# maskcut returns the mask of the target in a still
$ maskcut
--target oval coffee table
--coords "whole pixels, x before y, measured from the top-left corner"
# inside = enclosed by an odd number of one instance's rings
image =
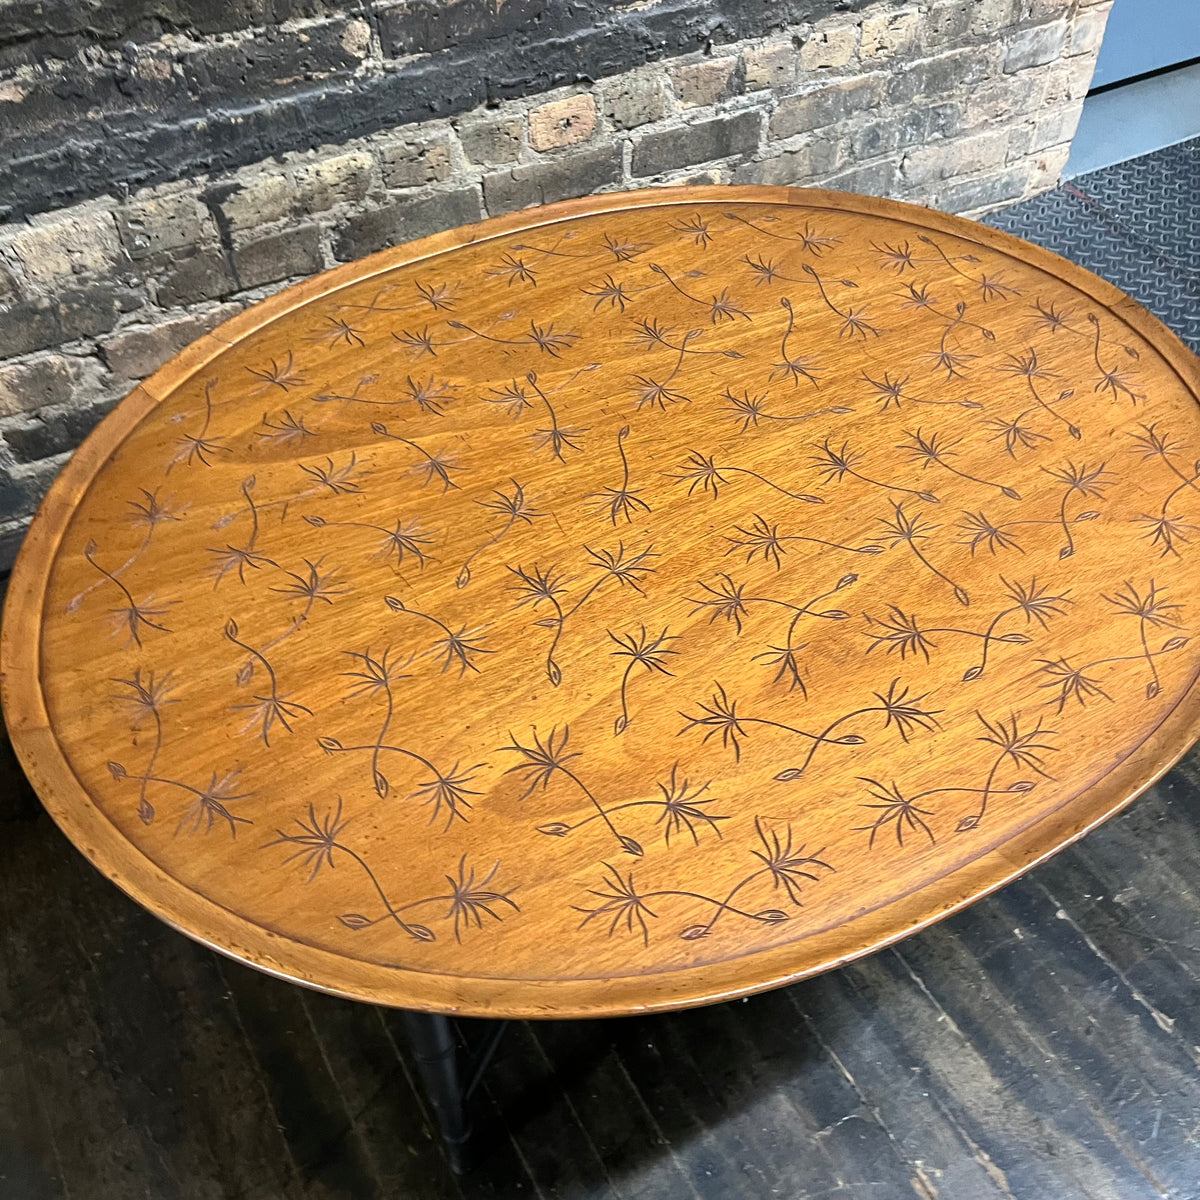
[[[816,191],[699,187],[602,196],[505,217],[400,247],[291,287],[203,337],[129,394],[64,468],[34,521],[11,581],[3,640],[4,710],[17,752],[53,819],[104,874],[175,928],[251,966],[338,995],[430,1013],[502,1017],[602,1016],[699,1005],[795,981],[901,938],[1012,879],[1120,809],[1177,759],[1200,729],[1200,571],[1200,365],[1164,327],[1108,284],[1046,252],[972,223],[897,203]],[[445,1019],[424,1023],[425,1070],[450,1139],[459,1136]]]

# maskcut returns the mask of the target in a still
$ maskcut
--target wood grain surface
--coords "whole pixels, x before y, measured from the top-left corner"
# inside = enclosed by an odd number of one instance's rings
[[[595,197],[436,236],[294,286],[200,340],[124,400],[63,471],[34,523],[11,583],[3,639],[4,708],[16,749],[51,814],[100,869],[169,923],[228,954],[301,983],[380,1003],[490,1015],[565,1016],[676,1007],[753,991],[813,973],[902,936],[1010,879],[1117,810],[1173,762],[1197,734],[1197,574],[1188,564],[1200,508],[1199,364],[1164,328],[1116,290],[1051,255],[975,224],[894,203],[822,192],[709,187]]]

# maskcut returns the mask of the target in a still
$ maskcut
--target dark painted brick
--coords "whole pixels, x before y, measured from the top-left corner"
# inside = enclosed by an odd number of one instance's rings
[[[0,469],[0,521],[15,520],[26,522],[32,516],[47,490],[61,468],[61,464],[40,461],[11,471]]]
[[[909,147],[923,142],[926,137],[928,114],[924,108],[919,106],[894,113],[887,113],[878,120],[862,125],[852,136],[850,146],[853,160],[860,161],[871,159],[898,149]]]
[[[886,89],[886,103],[893,105],[908,103],[916,99],[924,91],[924,63],[918,62],[904,66],[900,66],[893,70],[889,78]]]
[[[83,337],[91,337],[111,330],[122,313],[133,311],[144,303],[142,295],[132,288],[101,282],[85,287],[67,290],[57,296],[56,305],[61,341],[69,341]]]
[[[715,118],[678,129],[666,130],[645,136],[634,146],[632,172],[635,176],[649,176],[669,170],[754,152],[758,146],[761,116],[754,112],[745,112],[732,116]]]
[[[964,119],[963,106],[955,101],[937,104],[926,107],[927,129],[926,135],[929,140],[950,138],[958,134]]]
[[[0,357],[6,358],[56,345],[63,339],[56,312],[47,300],[21,302],[0,306]]]
[[[73,450],[117,402],[116,397],[93,403],[89,407],[66,409],[46,418],[34,417],[27,425],[10,427],[4,431],[4,440],[19,461],[29,463]]]
[[[11,525],[0,528],[0,573],[11,571],[27,529],[27,521],[17,525]],[[13,810],[14,802],[19,803],[19,798],[10,791],[7,803],[9,811]],[[0,501],[0,512],[3,512],[2,501]],[[0,493],[4,486],[0,483]]]
[[[829,126],[858,112],[873,108],[879,103],[884,87],[884,79],[880,75],[835,83],[786,98],[780,102],[770,120],[770,137],[783,138]]]
[[[493,165],[517,160],[521,150],[523,127],[523,120],[520,115],[464,121],[458,128],[459,137],[467,158],[476,163]]]
[[[895,165],[887,160],[862,166],[856,166],[824,181],[821,186],[828,189],[883,197],[892,191],[896,173]]]
[[[54,71],[35,74],[26,86],[20,104],[6,106],[4,133],[11,138],[46,143],[51,150],[84,128],[95,128],[97,123],[140,110],[144,124],[147,112],[163,113],[179,94],[172,78],[169,56],[164,56],[154,73],[137,73],[117,55],[93,52],[71,57]],[[86,171],[89,165],[81,161],[76,168]]]
[[[221,247],[213,246],[192,249],[189,253],[170,256],[157,274],[156,296],[161,307],[173,307],[228,295],[238,288]]]
[[[1023,167],[1015,167],[993,175],[952,184],[939,190],[936,195],[936,203],[939,208],[957,212],[987,206],[1016,198],[1021,195],[1028,180],[1028,170]]]
[[[543,204],[587,194],[599,188],[618,182],[621,176],[620,147],[602,147],[563,156],[546,162],[527,165],[485,176],[483,186],[485,203],[488,213],[493,216],[536,204]]]
[[[0,519],[5,520],[31,516],[40,500],[43,489],[31,484],[27,478],[13,478],[10,472],[0,469]]]
[[[839,147],[835,138],[819,138],[798,149],[785,152],[758,162],[751,161],[737,168],[733,176],[733,183],[753,183],[771,185],[783,185],[810,184],[815,179],[837,169],[839,157]]]
[[[687,0],[636,8],[604,0],[475,0],[451,4],[419,0],[379,13],[388,53],[418,44],[426,56],[393,71],[354,73],[355,58],[340,44],[340,20],[315,25],[308,44],[279,29],[247,48],[225,43],[182,55],[186,88],[166,79],[162,96],[153,78],[120,80],[121,67],[90,75],[79,63],[56,97],[52,78],[45,94],[18,123],[11,118],[0,138],[0,206],[17,216],[111,192],[118,183],[136,187],[203,173],[229,170],[285,152],[364,136],[402,124],[463,113],[487,101],[532,95],[567,83],[615,76],[649,62],[769,33],[789,24],[863,8],[869,0]],[[187,11],[201,7],[218,21],[219,0],[187,0]],[[53,10],[75,7],[89,15],[98,10],[57,0]],[[122,5],[101,5],[104,21]],[[146,11],[150,0],[135,0],[133,11]],[[35,12],[31,0],[24,0],[22,11]],[[165,7],[185,0],[161,0]]]
[[[908,103],[918,96],[942,96],[953,95],[983,79],[989,70],[986,58],[976,49],[963,49],[892,73],[887,83],[886,99],[889,104]]]
[[[481,216],[478,194],[473,187],[402,201],[383,208],[372,210],[350,218],[336,236],[333,248],[334,257],[341,261],[350,261],[390,246],[479,220]]]
[[[304,225],[248,241],[234,250],[233,259],[240,284],[244,287],[253,287],[275,282],[295,276],[307,276],[320,271],[324,265],[319,228],[314,225]]]
[[[225,33],[255,25],[297,17],[311,17],[346,8],[344,0],[160,0],[123,0],[119,3],[83,4],[70,0],[9,0],[0,17],[0,44],[26,45],[42,38],[47,44],[38,43],[30,52],[44,53],[51,43],[61,43],[58,50],[82,44],[140,42],[159,37],[166,29],[201,34]]]
[[[729,42],[833,12],[864,7],[869,0],[695,0],[635,8],[617,0],[509,0],[498,6],[494,0],[459,0],[451,5],[442,0],[410,0],[379,13],[380,32],[386,54],[395,55],[437,51],[470,43],[543,43],[596,31],[614,43],[623,32],[641,34],[643,62],[654,57],[660,45],[668,55],[703,47],[706,41]],[[583,61],[577,69],[590,71],[591,64]],[[621,53],[615,46],[609,53]]]
[[[562,5],[544,0],[508,0],[498,7],[493,0],[464,0],[449,6],[442,0],[411,0],[405,4],[379,12],[379,27],[385,54],[390,57],[440,51],[457,45],[500,36],[527,28],[534,22],[544,27],[548,36],[560,32],[564,25]],[[595,18],[603,6],[594,3],[578,5],[585,18]]]
[[[193,312],[167,319],[161,319],[151,325],[136,325],[113,334],[100,348],[107,366],[118,380],[132,380],[146,377],[183,348],[241,310],[241,305],[234,300],[201,312]]]
[[[6,364],[0,362],[0,417],[67,402],[72,395],[74,382],[70,361],[60,355],[48,355],[38,358]]]
[[[312,86],[313,79],[329,83],[338,75],[345,76],[359,65],[362,59],[346,47],[348,20],[342,17],[291,31],[269,25],[245,39],[204,42],[191,47],[159,46],[134,54],[131,60],[113,51],[105,53],[92,46],[89,53],[73,55],[55,70],[33,76],[20,103],[6,117],[5,132],[10,136],[55,140],[79,126],[117,119],[145,129],[152,113],[157,120],[176,120],[214,106],[283,96]],[[0,49],[0,71],[5,65],[5,52]]]
[[[303,31],[287,32],[269,26],[249,41],[212,43],[181,59],[179,64],[190,98],[203,104],[217,103],[228,104],[231,100],[259,98],[296,80],[354,70],[361,60],[344,47],[343,38],[348,21],[333,20],[322,24],[306,26]]]

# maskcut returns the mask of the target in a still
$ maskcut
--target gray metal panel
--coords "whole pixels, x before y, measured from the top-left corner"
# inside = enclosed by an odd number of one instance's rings
[[[1138,300],[1195,350],[1200,352],[1200,173],[1200,138],[1078,177],[1052,191],[984,218],[986,223],[1040,245],[1091,270]]]
[[[1200,0],[1115,0],[1107,24],[1091,85],[1093,89],[1200,57]]]

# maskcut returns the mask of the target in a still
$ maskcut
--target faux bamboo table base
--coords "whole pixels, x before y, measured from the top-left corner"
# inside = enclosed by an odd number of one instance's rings
[[[557,1017],[638,1012],[716,1001],[811,975],[905,935],[1011,879],[1119,809],[1181,755],[1197,734],[1200,462],[1199,364],[1163,326],[1110,286],[1048,253],[966,221],[866,197],[782,189],[696,188],[604,196],[518,214],[403,246],[288,289],[204,337],[131,393],[67,465],[34,522],[11,582],[3,648],[5,712],[16,748],[47,809],[97,868],[176,928],[248,964],[336,994],[418,1010],[486,1016]]]

